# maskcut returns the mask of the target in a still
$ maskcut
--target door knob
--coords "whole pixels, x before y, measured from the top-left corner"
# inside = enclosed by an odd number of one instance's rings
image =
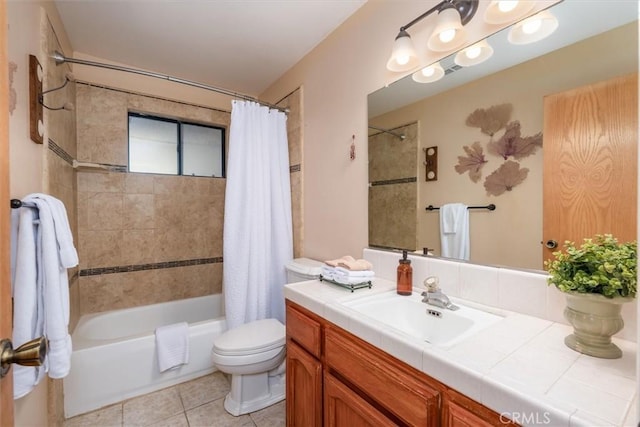
[[[39,337],[23,344],[14,350],[11,340],[7,339],[0,340],[0,378],[4,377],[8,372],[12,363],[16,363],[25,366],[41,366],[44,361],[47,351],[47,341],[45,337]]]
[[[548,240],[545,242],[545,246],[549,249],[553,249],[557,248],[558,244],[557,241],[553,240]]]

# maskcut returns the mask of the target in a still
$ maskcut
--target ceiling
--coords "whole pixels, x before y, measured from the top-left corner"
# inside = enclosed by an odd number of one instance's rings
[[[142,69],[219,87],[253,96],[257,96],[300,60],[362,5],[365,0],[119,0],[54,0],[75,53],[80,53]],[[64,52],[66,56],[73,56],[72,52]]]

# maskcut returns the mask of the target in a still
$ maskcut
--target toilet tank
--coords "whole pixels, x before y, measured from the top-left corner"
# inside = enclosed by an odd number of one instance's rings
[[[306,258],[297,258],[288,262],[285,266],[287,273],[287,283],[292,283],[310,280],[318,279],[321,273],[321,267],[323,263],[319,261]]]

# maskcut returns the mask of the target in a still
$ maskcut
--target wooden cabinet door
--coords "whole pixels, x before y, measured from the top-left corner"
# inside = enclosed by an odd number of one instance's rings
[[[324,380],[324,426],[329,427],[372,427],[382,426],[395,427],[397,424],[391,420],[330,374],[325,373]]]
[[[443,427],[492,427],[492,424],[483,419],[461,406],[460,406],[454,402],[446,402],[443,409]]]
[[[564,241],[569,240],[578,243],[596,234],[612,233],[621,242],[635,240],[637,236],[637,180],[638,100],[637,73],[593,84],[545,97],[544,102],[544,145],[543,212],[543,242],[556,241],[559,248],[551,249],[543,245],[543,259],[549,259],[553,251],[561,249]]]
[[[294,342],[288,339],[287,344],[286,369],[286,415],[288,427],[322,427],[322,407],[323,403],[322,394],[322,364]]]
[[[440,410],[440,395],[437,384],[428,384],[423,373],[403,363],[368,343],[332,325],[326,325],[325,330],[325,351],[324,356],[327,370],[336,373],[347,382],[356,386],[361,393],[370,397],[377,405],[398,419],[400,424],[427,427],[435,427],[439,426]]]

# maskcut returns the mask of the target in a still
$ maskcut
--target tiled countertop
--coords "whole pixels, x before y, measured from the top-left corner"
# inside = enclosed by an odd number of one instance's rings
[[[633,426],[638,397],[635,368],[636,364],[636,343],[617,339],[613,340],[624,353],[621,359],[600,359],[575,352],[564,345],[564,337],[573,331],[569,326],[518,313],[506,312],[503,320],[446,349],[424,342],[357,313],[342,303],[373,294],[395,290],[395,282],[376,278],[371,289],[359,289],[353,292],[332,284],[315,280],[285,285],[285,297],[383,350],[402,361],[523,425],[572,426]],[[466,304],[464,300],[455,299],[456,303]]]

